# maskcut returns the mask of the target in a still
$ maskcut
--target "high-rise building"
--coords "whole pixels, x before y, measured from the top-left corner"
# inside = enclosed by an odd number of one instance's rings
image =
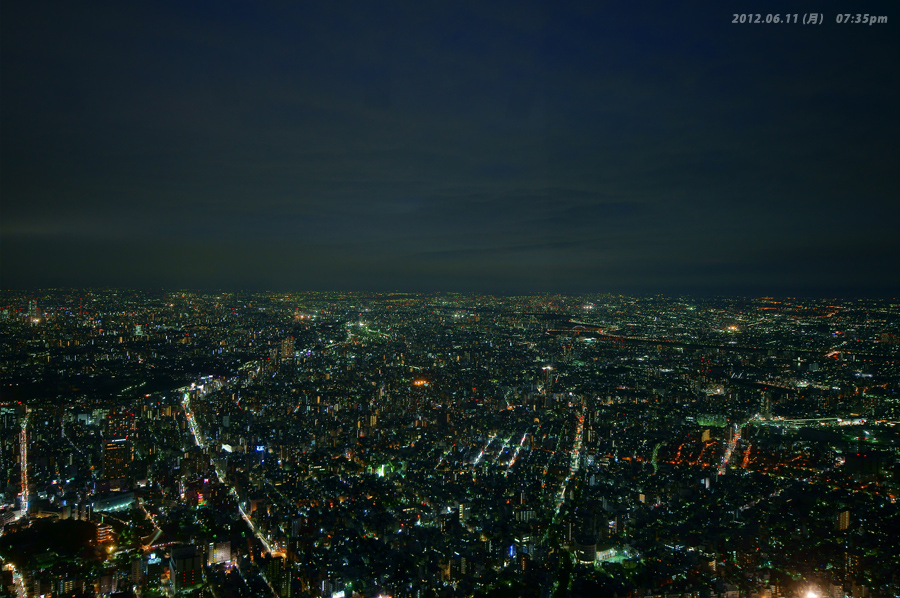
[[[228,541],[216,543],[210,542],[208,554],[208,561],[209,565],[213,565],[230,561],[231,559],[231,542]]]
[[[21,420],[25,413],[24,405],[0,405],[0,484],[4,487],[19,482],[19,470],[17,466],[20,462],[21,440]]]
[[[139,586],[144,578],[144,565],[143,561],[138,555],[132,558],[130,570],[129,580],[133,586]]]
[[[84,580],[79,578],[73,573],[69,572],[65,575],[60,577],[56,582],[57,590],[59,594],[66,595],[72,595],[81,594],[84,590]]]
[[[188,547],[173,549],[170,559],[170,577],[176,591],[199,584],[202,580],[202,558],[193,546]]]
[[[103,454],[103,474],[105,479],[116,479],[126,477],[130,465],[133,459],[133,445],[126,439],[114,439],[104,443]]]
[[[845,510],[839,513],[837,520],[837,526],[838,530],[843,531],[849,528],[849,518],[850,512]]]
[[[268,562],[266,566],[266,578],[270,585],[278,596],[291,596],[291,572],[290,567],[286,565],[282,557],[273,557]]]
[[[136,424],[136,419],[133,412],[121,407],[110,411],[105,421],[105,437],[110,440],[125,439],[132,437],[134,433]]]
[[[293,362],[294,352],[294,339],[291,335],[282,340],[281,345],[281,363]]]

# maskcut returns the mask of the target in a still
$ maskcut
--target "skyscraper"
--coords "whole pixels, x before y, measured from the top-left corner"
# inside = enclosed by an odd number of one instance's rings
[[[849,525],[849,511],[846,510],[839,513],[837,520],[837,530],[842,531],[848,529]]]
[[[170,577],[176,591],[198,584],[202,581],[202,558],[193,546],[188,547],[173,549],[170,559]]]
[[[110,412],[106,419],[105,436],[108,440],[126,439],[132,436],[135,428],[135,415],[130,411],[121,407]]]
[[[133,445],[126,439],[113,439],[105,442],[103,450],[103,474],[105,479],[118,479],[126,476],[130,465],[133,459]]]
[[[282,340],[281,345],[281,363],[292,362],[294,354],[294,339],[291,335]]]

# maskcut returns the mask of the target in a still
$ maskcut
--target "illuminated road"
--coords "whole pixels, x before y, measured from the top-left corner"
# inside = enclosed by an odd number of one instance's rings
[[[497,435],[492,435],[489,439],[484,449],[481,450],[481,451],[473,463],[473,467],[475,467],[479,464],[483,457],[485,453],[493,442]]]
[[[66,433],[64,425],[62,428],[62,433],[63,437],[67,440],[74,450],[80,454],[80,455],[84,456],[84,452],[72,441]]]
[[[747,448],[745,452],[744,458],[742,462],[741,466],[743,469],[747,469],[749,464],[750,455],[752,447],[752,444],[748,443]]]
[[[184,408],[187,420],[196,444],[198,446],[202,449],[205,449],[204,445],[201,440],[202,437],[191,408],[190,403],[189,392],[184,392],[182,404]]]
[[[522,437],[518,446],[517,447],[513,456],[510,460],[504,473],[504,476],[507,476],[510,470],[516,461],[518,457],[519,453],[523,446],[527,435],[527,431]]]
[[[12,562],[6,562],[3,568],[12,571],[14,583],[16,587],[16,594],[17,598],[26,598],[27,594],[24,584],[24,580]],[[0,557],[0,561],[3,561],[2,557]]]
[[[206,448],[202,440],[202,433],[191,408],[189,390],[183,389],[178,389],[184,392],[182,403],[188,423],[195,441],[196,445],[205,451]],[[240,504],[240,500],[234,487],[229,485],[230,492],[235,498],[241,515],[267,552],[274,554],[280,554],[273,549],[262,533],[258,530]],[[226,483],[224,478],[217,469],[217,474],[221,483]],[[205,394],[202,388],[200,392]]]
[[[274,550],[260,531],[255,526],[238,501],[238,508],[243,518],[266,550],[268,552],[272,554],[277,554],[277,551]],[[231,488],[232,493],[236,499],[238,498],[235,489]]]
[[[142,509],[147,517],[151,522],[154,527],[154,532],[146,539],[142,538],[141,542],[143,549],[147,549],[153,545],[162,533],[162,531],[157,524],[155,519],[151,513],[146,508],[143,501],[140,497],[137,501],[138,506]]]
[[[444,451],[439,459],[435,468],[435,470],[439,469],[444,460],[447,456],[447,455],[451,453],[453,446],[451,446]]]
[[[562,505],[565,499],[565,494],[571,481],[577,473],[580,467],[580,453],[582,448],[584,419],[583,414],[584,407],[582,407],[582,411],[577,417],[577,422],[575,438],[572,449],[570,459],[569,472],[566,478],[561,485],[561,487],[556,499],[554,515],[554,521],[559,514]]]
[[[735,433],[727,446],[721,463],[718,469],[718,475],[724,475],[733,453],[735,447],[741,436],[742,427],[736,427]]]

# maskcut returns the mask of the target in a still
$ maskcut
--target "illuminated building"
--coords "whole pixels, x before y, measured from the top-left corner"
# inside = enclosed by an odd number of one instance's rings
[[[282,340],[281,345],[281,363],[292,362],[294,354],[294,341],[293,337],[289,336]]]
[[[112,440],[129,438],[133,435],[135,427],[135,418],[134,414],[126,409],[120,408],[108,414],[106,421],[106,429],[105,434],[107,438]]]
[[[177,549],[173,549],[170,559],[170,577],[174,585],[176,591],[201,583],[202,579],[202,558],[196,551],[193,546]]]
[[[108,524],[100,523],[97,527],[97,540],[98,544],[114,541],[113,528]]]
[[[116,439],[104,443],[103,454],[103,468],[104,478],[109,479],[118,479],[126,476],[129,467],[133,459],[133,446],[127,439]]]
[[[850,512],[845,510],[841,512],[838,516],[837,525],[838,530],[842,531],[847,529],[849,526],[849,518]]]
[[[213,543],[209,543],[208,560],[209,565],[212,565],[227,562],[231,560],[231,541],[224,541],[226,542]]]

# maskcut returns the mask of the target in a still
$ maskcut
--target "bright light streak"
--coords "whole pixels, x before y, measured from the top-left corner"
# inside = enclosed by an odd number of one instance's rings
[[[509,471],[516,461],[520,451],[522,447],[527,436],[527,431],[523,436],[517,448],[504,473],[504,476],[508,476]]]
[[[473,464],[473,467],[478,465],[483,457],[485,452],[487,451],[496,436],[492,435],[489,440],[484,449],[482,449],[478,456]]]
[[[21,495],[22,493],[21,514],[27,513],[29,500],[28,485],[28,479],[27,430],[28,420],[31,414],[27,414],[23,420],[20,435],[20,447],[21,463],[20,467],[21,473]]]
[[[264,536],[258,531],[249,517],[242,508],[239,503],[238,507],[241,514],[244,519],[265,548],[267,552],[274,554],[275,552],[266,540]]]
[[[724,475],[736,445],[741,436],[741,428],[738,427],[733,437],[727,446],[721,463],[718,469],[718,475]]]
[[[561,485],[559,493],[557,497],[554,517],[558,516],[562,505],[565,499],[565,494],[569,484],[578,472],[580,466],[579,461],[580,452],[582,447],[583,433],[583,417],[579,417],[576,428],[575,441],[573,445],[570,461],[570,470],[566,478]]]

